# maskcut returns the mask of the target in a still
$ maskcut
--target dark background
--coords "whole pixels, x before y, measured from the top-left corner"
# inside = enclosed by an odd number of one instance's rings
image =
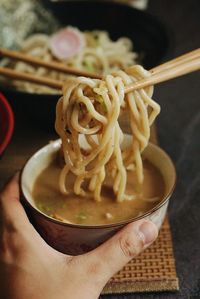
[[[200,299],[200,98],[199,94],[200,90],[200,73],[198,72],[159,85],[155,88],[154,97],[161,105],[163,111],[158,118],[158,127],[159,141],[162,147],[170,154],[176,165],[178,177],[178,181],[176,190],[170,204],[169,211],[177,270],[180,283],[180,291],[175,293],[130,294],[129,295],[105,296],[105,298],[113,299],[124,298],[128,299],[132,298],[137,299],[143,298],[154,299],[166,299],[183,298]],[[162,20],[168,28],[171,34],[173,44],[172,49],[167,58],[171,58],[200,47],[200,0],[150,0],[148,8],[148,12]]]
[[[200,90],[200,73],[198,72],[158,85],[155,89],[154,98],[161,104],[162,112],[158,118],[158,129],[159,141],[162,147],[170,154],[176,165],[178,177],[177,188],[171,201],[169,211],[177,270],[180,283],[180,291],[175,293],[128,294],[124,295],[102,296],[102,298],[115,299],[135,299],[146,298],[151,299],[155,298],[166,299],[183,298],[200,299],[200,170],[200,98],[199,94]],[[164,23],[169,30],[172,41],[172,46],[170,51],[166,60],[192,50],[200,46],[200,0],[150,0],[148,8],[148,12],[157,17]],[[15,132],[10,145],[2,158],[2,164],[0,161],[0,186],[2,186],[6,179],[15,171],[21,167],[26,159],[53,137],[52,134],[43,131],[33,126],[30,133],[30,129],[23,124],[27,123],[21,119],[22,114],[15,110]],[[10,99],[12,103],[15,99]],[[32,140],[37,140],[36,144]]]

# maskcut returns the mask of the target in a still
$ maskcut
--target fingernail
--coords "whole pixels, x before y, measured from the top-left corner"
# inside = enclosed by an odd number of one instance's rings
[[[148,221],[144,222],[139,226],[139,233],[142,234],[143,242],[144,240],[144,245],[150,244],[151,243],[156,239],[158,234],[158,230],[155,224],[151,222],[146,222]]]

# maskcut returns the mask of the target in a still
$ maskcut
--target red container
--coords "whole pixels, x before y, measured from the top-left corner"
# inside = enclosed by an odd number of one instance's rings
[[[13,131],[14,127],[14,115],[12,109],[10,105],[4,96],[0,92],[0,154],[1,156],[9,143],[12,136]]]

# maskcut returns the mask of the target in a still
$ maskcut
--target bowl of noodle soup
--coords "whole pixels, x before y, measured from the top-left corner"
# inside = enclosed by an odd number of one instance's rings
[[[150,160],[152,164],[156,166],[162,174],[166,188],[161,201],[154,204],[152,208],[144,213],[134,217],[114,223],[101,225],[90,225],[67,223],[49,216],[38,208],[33,197],[33,190],[35,182],[40,174],[52,161],[59,151],[61,144],[60,140],[57,140],[42,148],[30,158],[23,169],[21,177],[21,181],[22,201],[30,220],[43,238],[49,244],[54,248],[64,253],[76,255],[89,251],[95,248],[115,234],[119,230],[129,223],[141,219],[148,219],[154,222],[157,226],[159,230],[165,217],[169,201],[175,187],[176,175],[173,163],[167,154],[161,149],[158,146],[151,144],[145,149],[143,156]],[[131,142],[131,138],[128,134],[125,138],[124,146]]]
[[[176,178],[176,173],[173,163],[167,154],[157,146],[150,143],[150,128],[160,111],[160,105],[153,100],[153,85],[126,93],[127,85],[148,77],[152,74],[141,66],[135,65],[124,71],[117,71],[104,76],[101,80],[82,77],[72,78],[66,81],[63,87],[63,92],[56,106],[56,117],[55,128],[61,139],[50,144],[41,149],[26,163],[21,176],[21,189],[27,212],[33,223],[45,240],[56,249],[69,254],[79,254],[94,248],[106,240],[125,225],[142,218],[151,219],[160,228],[165,216],[169,199],[174,189]],[[126,112],[131,134],[125,134],[120,124],[120,112]]]
[[[115,52],[119,51],[121,59],[127,60],[128,64],[120,62],[118,58],[117,64],[120,70],[131,64],[139,61],[147,68],[151,68],[158,64],[166,55],[169,45],[169,37],[165,28],[161,22],[147,13],[122,4],[102,1],[59,1],[57,2],[43,1],[46,7],[51,10],[55,17],[59,22],[60,29],[68,27],[72,27],[78,30],[85,35],[86,40],[90,40],[90,44],[93,44],[96,37],[105,46],[102,51],[105,53],[107,48],[109,53],[113,45],[117,46]],[[36,87],[32,88],[30,83],[23,84],[18,82],[16,86],[8,85],[8,79],[0,84],[2,89],[6,95],[17,98],[17,104],[23,107],[33,120],[38,119],[35,123],[42,127],[52,130],[53,126],[55,110],[55,106],[58,96],[57,91],[49,89],[45,87]],[[39,55],[40,58],[48,60],[49,53],[46,49],[50,38],[53,33],[49,35],[43,32],[33,32],[21,46],[28,54],[37,55],[38,48],[33,49],[38,43],[44,45],[43,49]],[[45,71],[41,68],[36,69],[32,66],[24,67],[22,62],[17,67],[17,69],[46,76],[58,78],[54,71]],[[80,59],[70,59],[71,66],[81,67],[86,64],[87,69],[95,72],[94,65],[92,65],[91,60],[87,58],[80,61]],[[109,72],[115,69],[106,65],[99,71],[105,72]],[[123,47],[130,49],[133,44],[133,50],[128,50],[128,52],[123,52]],[[96,56],[102,56],[96,52]],[[114,53],[111,58],[115,59]],[[87,57],[91,53],[87,52]],[[61,73],[60,78],[64,76]],[[48,114],[46,111],[48,106]],[[91,48],[86,50],[91,51]]]

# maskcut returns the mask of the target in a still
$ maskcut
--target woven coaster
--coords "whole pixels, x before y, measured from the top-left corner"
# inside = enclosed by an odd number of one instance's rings
[[[129,262],[125,267],[110,280],[103,290],[102,294],[126,293],[137,292],[167,291],[175,291],[179,290],[179,285],[175,265],[175,261],[173,253],[173,248],[169,223],[168,218],[166,218],[160,231],[158,239],[138,257]]]

